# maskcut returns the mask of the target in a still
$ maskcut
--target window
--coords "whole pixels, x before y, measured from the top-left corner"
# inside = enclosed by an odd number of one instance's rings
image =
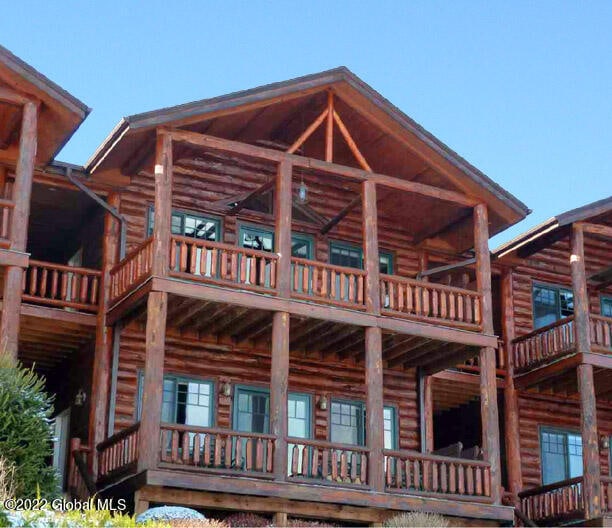
[[[601,315],[604,316],[608,317],[612,317],[612,297],[601,297]]]
[[[313,239],[311,236],[299,233],[292,233],[292,257],[307,259],[313,259]]]
[[[335,265],[363,269],[363,249],[359,246],[341,242],[334,241],[330,243],[330,248],[329,263]],[[381,274],[393,274],[393,254],[387,251],[379,251],[379,268]]]
[[[553,323],[562,318],[572,315],[574,311],[573,306],[573,294],[571,290],[559,287],[540,285],[534,285],[532,290],[534,322],[534,330]]]
[[[274,232],[269,229],[253,226],[241,226],[240,231],[240,239],[239,243],[241,247],[269,252],[274,252]],[[292,236],[292,256],[302,258],[308,259],[312,258],[313,250],[313,239],[308,235],[300,233],[294,233]]]
[[[582,450],[582,439],[580,435],[570,431],[548,428],[542,428],[540,432],[542,471],[542,484],[545,485],[565,480],[571,478],[582,476],[583,471]]]
[[[163,381],[162,408],[162,422],[209,427],[213,424],[213,382],[170,375],[165,375]],[[144,372],[140,371],[138,379],[138,390],[137,419],[140,420],[141,413]]]
[[[331,406],[330,427],[330,441],[340,443],[352,445],[365,445],[365,427],[366,420],[365,411],[365,405],[361,402],[355,402],[336,400],[332,400]],[[384,449],[397,449],[397,424],[396,409],[391,406],[385,406],[383,411]]]
[[[173,211],[171,222],[171,234],[204,240],[213,241],[221,241],[221,231],[220,220],[213,218],[177,211]],[[152,236],[154,221],[154,211],[152,207],[149,208],[148,229],[148,236]]]

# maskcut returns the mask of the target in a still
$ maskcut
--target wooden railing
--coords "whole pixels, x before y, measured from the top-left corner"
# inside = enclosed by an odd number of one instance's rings
[[[590,315],[590,331],[591,345],[595,351],[600,350],[603,352],[612,352],[612,317],[607,317],[595,315]]]
[[[553,519],[581,517],[584,511],[584,502],[582,492],[582,477],[579,477],[532,489],[519,493],[521,504],[520,508],[525,515],[534,522],[549,521]]]
[[[173,235],[171,242],[171,248],[169,264],[171,275],[204,282],[237,285],[241,288],[268,293],[273,293],[276,288],[276,273],[278,256],[274,253],[248,249],[226,244]]]
[[[502,342],[500,341],[497,349],[495,349],[496,367],[497,372],[498,370],[498,375],[503,375],[506,368],[506,364],[505,349]],[[462,364],[456,367],[461,370],[472,371],[479,371],[480,368],[479,363],[479,356],[475,356],[467,360]]]
[[[340,484],[363,485],[368,485],[367,468],[369,450],[365,447],[332,443],[323,441],[288,438],[289,454],[289,476],[293,479],[308,479]]]
[[[81,444],[80,438],[72,438],[70,441],[70,455],[68,468],[67,490],[72,499],[85,500],[96,492],[96,487],[89,473],[88,464],[91,453],[90,447]]]
[[[425,282],[413,279],[387,275],[381,275],[380,287],[381,291],[381,308],[393,315],[405,317],[416,320],[462,327],[473,330],[479,330],[481,321],[481,296],[479,292],[429,282]]]
[[[328,303],[353,308],[364,309],[364,301],[365,271],[354,268],[340,266],[294,257],[292,261],[292,297]]]
[[[562,319],[518,338],[513,341],[514,368],[518,371],[533,367],[562,355],[572,350],[574,343],[574,318],[571,316]]]
[[[229,430],[163,423],[161,427],[161,462],[206,469],[214,471],[263,476],[271,476],[273,469],[273,456],[275,437],[271,435],[233,431]]]
[[[29,266],[24,274],[22,299],[26,302],[69,308],[82,311],[95,312],[98,308],[100,271],[84,268],[62,265],[34,260],[29,260]]]
[[[121,261],[110,270],[110,297],[112,303],[122,297],[149,275],[152,269],[153,249],[153,242],[152,237],[148,239],[128,253]]]
[[[12,200],[1,198],[0,201],[0,247],[8,248],[11,244],[10,233],[13,211],[15,205]]]
[[[141,424],[137,423],[113,435],[99,444],[97,447],[98,455],[98,478],[102,480],[111,478],[134,471],[137,465],[138,455],[139,427]]]
[[[612,512],[612,477],[602,476],[601,479],[601,505],[602,511],[607,512]]]
[[[466,498],[472,500],[476,497],[487,498],[491,497],[491,486],[490,463],[477,460],[467,460],[415,452],[384,450],[385,459],[386,487],[387,491],[393,491],[409,493],[452,495],[456,498]]]

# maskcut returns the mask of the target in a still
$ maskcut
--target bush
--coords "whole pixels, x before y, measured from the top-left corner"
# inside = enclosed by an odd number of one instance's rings
[[[52,400],[44,391],[44,380],[31,370],[14,363],[11,359],[0,354],[0,456],[14,467],[14,495],[21,498],[50,498],[56,495],[58,491],[57,476],[53,468],[48,466],[48,460],[52,455],[52,444],[53,434],[50,418],[53,411]]]
[[[128,515],[112,514],[108,511],[93,508],[83,511],[62,512],[49,510],[21,511],[0,512],[0,527],[29,528],[80,528],[84,527],[93,528],[169,528],[170,525],[166,522],[149,521],[143,524],[137,524],[134,518]]]
[[[207,518],[202,520],[180,519],[176,519],[168,522],[171,528],[228,528],[228,524],[224,521],[219,520],[215,519]]]
[[[448,519],[437,514],[421,512],[407,512],[387,519],[383,524],[384,527],[389,528],[449,528],[450,525]]]
[[[15,467],[10,462],[0,455],[0,504],[3,504],[7,499],[15,498]]]
[[[230,515],[224,520],[229,526],[231,528],[265,528],[271,526],[271,522],[264,517],[251,513],[241,512]]]
[[[188,508],[176,506],[162,506],[150,508],[136,517],[136,523],[144,523],[150,521],[162,521],[164,522],[176,520],[181,520],[200,521],[205,520],[204,516],[195,510]]]
[[[288,522],[288,527],[291,528],[334,528],[335,525],[323,522],[310,520],[298,519],[290,519]]]

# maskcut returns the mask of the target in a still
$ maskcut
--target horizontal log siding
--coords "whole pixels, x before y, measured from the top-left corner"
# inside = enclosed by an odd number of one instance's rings
[[[517,337],[533,331],[532,283],[547,283],[566,287],[571,289],[571,277],[569,263],[570,250],[568,240],[562,240],[531,256],[515,268],[513,284],[514,302],[515,332]],[[612,244],[593,239],[587,235],[585,239],[585,248],[586,270],[587,277],[607,267],[612,259]],[[600,293],[606,295],[612,295],[612,288],[608,288],[602,292],[596,292],[590,289],[590,309],[592,314],[600,314]]]
[[[580,413],[578,400],[565,400],[559,397],[540,394],[530,394],[522,391],[519,396],[519,432],[521,455],[522,472],[525,489],[542,485],[539,428],[543,426],[575,430],[578,434],[580,431]],[[608,404],[601,404],[597,408],[598,431],[599,435],[612,435],[612,407]],[[609,460],[609,450],[600,449],[600,460],[602,475],[610,475]]]
[[[170,330],[166,340],[165,372],[215,380],[215,408],[216,420],[215,427],[232,428],[231,413],[232,398],[219,394],[219,385],[223,383],[268,386],[270,377],[270,353],[265,350],[242,348],[187,339],[176,335]],[[292,356],[290,362],[289,391],[313,394],[313,419],[315,440],[327,440],[329,436],[329,420],[330,404],[324,412],[316,404],[318,397],[323,394],[340,398],[365,401],[364,367],[347,360],[340,364],[335,362],[303,359]],[[144,367],[144,332],[134,324],[122,330],[115,414],[115,432],[133,424],[135,419],[137,378],[137,372]],[[385,404],[396,406],[399,425],[400,441],[398,449],[419,450],[418,413],[416,390],[416,378],[414,370],[404,372],[385,370],[384,389]]]

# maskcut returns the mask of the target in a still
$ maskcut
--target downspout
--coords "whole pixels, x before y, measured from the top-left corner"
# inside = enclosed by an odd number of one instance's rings
[[[127,224],[126,220],[115,208],[111,206],[90,189],[72,175],[72,167],[68,166],[65,173],[68,180],[80,190],[106,210],[119,221],[120,225],[119,261],[125,258],[127,233]]]

